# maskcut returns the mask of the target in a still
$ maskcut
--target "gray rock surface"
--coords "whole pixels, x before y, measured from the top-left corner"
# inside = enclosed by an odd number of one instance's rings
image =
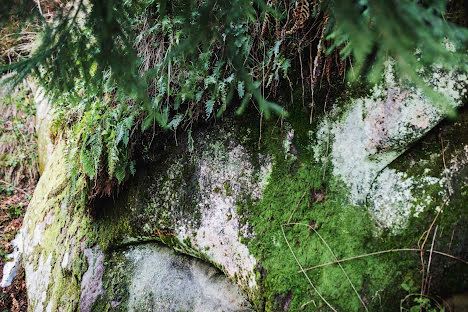
[[[13,252],[7,256],[8,260],[5,264],[3,268],[3,274],[2,279],[0,283],[0,287],[7,287],[11,285],[14,279],[17,275],[21,264],[22,248],[22,237],[20,232],[11,243],[13,247]]]
[[[53,150],[53,144],[50,133],[50,128],[52,124],[54,111],[50,102],[43,89],[39,87],[32,81],[28,83],[34,94],[34,100],[36,108],[36,132],[42,134],[37,136],[39,171],[41,175],[45,169],[48,160]]]
[[[104,255],[99,248],[86,248],[83,253],[87,260],[88,269],[83,275],[81,283],[80,311],[84,312],[88,312],[92,311],[91,307],[98,297],[104,294],[104,289],[102,283],[102,278],[105,269],[104,264]]]
[[[120,283],[124,279],[128,284],[128,299],[123,303],[121,298],[108,298],[109,302],[115,307],[125,304],[129,311],[192,311],[196,312],[215,311],[250,311],[250,304],[245,299],[239,288],[234,284],[221,272],[203,261],[179,254],[168,248],[152,243],[148,243],[141,245],[129,246],[111,254],[108,261],[111,265],[107,266],[104,278],[109,283]],[[118,280],[111,280],[117,276]]]
[[[241,196],[243,190],[252,190],[258,194],[260,190],[249,184],[258,179],[252,177],[253,169],[246,152],[236,144],[226,150],[221,144],[208,150],[209,156],[196,160],[201,162],[196,172],[202,172],[193,179],[183,180],[184,171],[180,159],[170,159],[160,175],[152,175],[154,184],[140,189],[152,195],[152,201],[141,206],[128,198],[130,207],[120,215],[117,208],[118,219],[113,219],[109,216],[102,217],[111,223],[96,224],[84,213],[71,212],[65,202],[67,172],[63,145],[59,144],[49,158],[46,168],[37,187],[24,221],[24,258],[30,311],[37,311],[78,308],[82,311],[101,311],[94,306],[100,303],[120,311],[182,311],[242,311],[250,309],[241,289],[220,271],[209,264],[191,257],[177,255],[172,251],[158,247],[123,247],[129,244],[145,241],[162,222],[160,212],[176,211],[185,207],[176,205],[184,194],[184,188],[175,188],[175,183],[182,181],[188,185],[195,181],[203,185],[197,214],[183,215],[169,215],[175,220],[169,224],[182,233],[193,238],[194,223],[207,224],[192,248],[188,248],[189,240],[181,243],[176,236],[170,236],[177,242],[176,249],[208,260],[224,270],[227,275],[241,271],[254,282],[250,275],[256,262],[238,236],[241,226],[237,217],[227,218],[228,213],[235,214],[235,196]],[[98,245],[88,246],[86,242],[90,234],[97,229],[93,226],[99,226],[98,231],[109,230],[113,238],[124,237],[120,242],[115,242],[117,250],[111,253],[102,251]],[[109,296],[107,301],[105,293],[111,288],[117,293],[129,293],[125,301],[120,297]],[[166,196],[159,199],[153,191],[159,187],[162,180]],[[200,240],[211,247],[196,253]],[[156,203],[172,209],[167,211],[151,210],[159,207]],[[120,232],[119,219],[126,223],[125,232]],[[146,229],[149,236],[143,237],[132,234],[138,231],[144,234]],[[127,259],[117,265],[113,259],[121,257]],[[146,200],[142,193],[138,193],[137,201]],[[109,278],[110,273],[118,275],[117,279]],[[224,192],[210,192],[217,187]],[[76,273],[81,282],[76,286]],[[239,273],[239,279],[244,281],[243,275]],[[143,207],[144,214],[140,211],[138,207]],[[191,219],[196,215],[199,220]],[[230,181],[228,190],[226,181]]]

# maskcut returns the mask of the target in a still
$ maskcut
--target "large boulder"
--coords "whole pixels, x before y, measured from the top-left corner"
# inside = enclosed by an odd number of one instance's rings
[[[112,308],[117,310],[146,311],[151,308],[160,311],[205,311],[203,307],[209,307],[213,311],[247,311],[250,305],[245,299],[238,288],[217,269],[199,260],[178,255],[156,243],[156,237],[146,238],[154,242],[143,245],[135,245],[143,238],[127,236],[127,241],[121,241],[117,250],[107,249],[105,255],[101,250],[95,235],[101,231],[115,230],[117,238],[119,234],[118,226],[111,229],[95,227],[94,222],[86,213],[76,213],[65,202],[67,174],[63,145],[59,144],[50,158],[38,185],[26,216],[23,228],[25,247],[23,251],[23,257],[28,288],[29,307],[30,311],[52,311],[74,309],[80,307],[81,311],[93,311]],[[117,285],[113,288],[103,289],[103,285]]]
[[[433,136],[432,130],[444,117],[443,110],[436,108],[415,89],[400,87],[388,79],[385,84],[374,88],[368,95],[356,98],[342,98],[333,112],[309,126],[307,116],[294,115],[282,126],[274,122],[265,122],[261,128],[257,118],[226,118],[221,125],[210,125],[193,132],[193,143],[163,139],[139,160],[137,174],[126,183],[117,197],[96,201],[91,213],[75,207],[69,200],[69,183],[64,141],[58,144],[48,161],[25,218],[23,230],[24,262],[31,311],[146,311],[211,310],[237,311],[250,309],[276,311],[306,309],[396,309],[406,293],[418,279],[419,256],[415,253],[389,253],[379,258],[368,257],[339,266],[327,264],[323,267],[304,270],[309,267],[384,249],[415,247],[419,237],[428,227],[447,196],[451,196],[441,217],[435,246],[438,250],[466,259],[466,228],[460,225],[468,217],[466,181],[467,145],[466,137],[461,135],[467,125],[466,110],[462,111],[461,126],[454,123],[446,125],[445,144],[450,145],[451,153],[441,152],[438,143],[412,146],[419,140]],[[466,289],[467,270],[454,259],[437,258],[440,268],[432,270],[439,292],[444,296]],[[439,74],[438,87],[452,98],[455,106],[463,105],[463,76],[443,76]],[[445,281],[440,277],[448,274],[446,267],[457,273]],[[433,171],[423,170],[427,163],[433,164]]]

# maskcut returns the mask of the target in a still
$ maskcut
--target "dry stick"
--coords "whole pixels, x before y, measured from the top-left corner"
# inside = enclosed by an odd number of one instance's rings
[[[43,13],[41,7],[40,0],[37,0],[38,9],[40,13],[41,16],[43,16]]]
[[[259,133],[258,146],[259,151],[261,146],[262,132],[262,124],[263,116],[263,112],[260,113],[259,128]]]
[[[399,249],[393,249],[381,251],[365,254],[360,255],[335,261],[330,262],[314,266],[307,268],[304,271],[307,271],[323,267],[330,265],[336,264],[353,260],[366,257],[382,254],[394,252],[409,251],[421,251],[421,249],[419,248],[403,248]],[[438,254],[443,256],[448,257],[461,262],[467,265],[468,265],[468,261],[465,260],[454,256],[449,254],[434,250],[433,251],[434,254]],[[430,250],[424,250],[424,252],[430,252]],[[302,272],[302,271],[298,271],[298,273]]]
[[[264,45],[263,50],[262,70],[262,101],[266,100],[265,99],[265,90],[264,92],[265,86],[265,65],[266,49]],[[260,150],[262,134],[262,127],[263,115],[263,111],[259,104],[260,113],[259,127],[259,131],[258,148]]]
[[[319,63],[321,56],[322,49],[321,47],[324,36],[325,31],[328,21],[328,16],[326,16],[325,19],[323,26],[322,31],[317,47],[317,54],[314,60],[314,66],[312,75],[311,80],[311,88],[312,92],[311,97],[312,101],[311,106],[311,111],[309,121],[310,124],[312,124],[313,112],[313,107],[315,106],[314,99],[314,90],[318,75],[318,68],[320,64]]]
[[[426,276],[425,286],[429,285],[428,284],[429,273],[432,259],[432,256],[434,245],[435,240],[438,228],[438,225],[437,225],[434,231],[434,233],[431,246],[429,257],[428,265],[427,269]]]
[[[309,283],[320,298],[326,303],[329,308],[336,312],[337,312],[335,308],[328,303],[329,302],[325,299],[314,285],[308,276],[300,262],[296,256],[285,234],[283,225],[281,225],[283,236],[298,266],[300,267],[301,271],[305,276]]]
[[[335,260],[338,260],[332,250],[327,243],[319,233],[310,225],[309,225],[302,223],[289,223],[289,221],[287,225],[299,225],[308,227],[308,228],[313,230],[315,234],[316,234],[328,249],[332,255]],[[366,311],[368,311],[368,310],[366,306],[349,277],[340,263],[338,263],[339,266],[346,277],[352,288],[362,304]]]
[[[329,149],[330,139],[330,128],[328,128],[327,145],[326,150],[324,163],[323,170],[323,175],[322,179],[325,180],[326,171],[327,167],[327,161]]]
[[[300,44],[302,44],[302,42],[301,41],[298,48],[298,52],[300,64],[301,81],[302,91],[302,105],[304,108],[305,98],[304,100],[305,95],[304,82],[303,68],[302,59],[302,54],[300,52]]]
[[[13,184],[7,182],[3,180],[0,180],[0,183],[2,183],[11,187],[18,191],[19,191],[25,194],[25,195],[29,195],[26,191],[13,185]]]
[[[449,245],[449,250],[451,250],[451,245],[453,240],[454,234],[455,229],[453,229],[450,242]]]
[[[451,196],[452,192],[450,182],[448,175],[448,170],[446,165],[445,156],[445,152],[443,139],[442,132],[440,132],[440,136],[442,149],[442,156],[444,168],[446,170],[444,170],[447,182],[447,186],[448,192]]]
[[[423,256],[424,254],[424,247],[427,241],[429,235],[432,229],[432,228],[443,209],[448,200],[450,199],[451,195],[449,194],[450,195],[446,198],[441,207],[437,213],[428,230],[427,231],[424,241],[420,248],[420,256],[422,267],[422,271],[421,290],[421,300],[422,298],[424,287],[425,276],[424,269],[425,271],[424,260]]]
[[[316,308],[318,306],[316,305],[314,300],[313,299],[301,305],[300,310],[304,309],[304,307],[311,303],[313,303]]]
[[[311,81],[309,85],[310,86],[311,96],[311,111],[309,120],[310,124],[313,117],[314,109],[315,105],[313,96],[314,94],[314,84],[312,80],[313,80],[313,65],[312,59],[313,61],[312,54],[312,50],[313,49],[309,48],[309,59],[310,57],[309,64],[309,72],[311,76]]]
[[[306,189],[297,203],[288,220],[287,225],[289,225],[292,218],[296,210],[302,201],[305,195],[306,195],[307,189]]]

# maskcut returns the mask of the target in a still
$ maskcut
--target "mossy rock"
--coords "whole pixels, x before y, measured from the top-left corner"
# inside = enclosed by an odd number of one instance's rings
[[[445,155],[450,173],[441,169],[440,150],[434,148],[433,133],[423,136],[443,118],[443,114],[431,115],[429,124],[411,133],[412,116],[400,115],[394,119],[398,127],[409,126],[407,139],[388,134],[385,141],[390,147],[379,153],[375,147],[367,150],[362,142],[356,147],[364,149],[352,167],[349,161],[342,168],[339,159],[347,149],[339,147],[348,136],[342,136],[351,118],[366,122],[378,118],[369,112],[362,114],[362,108],[395,103],[370,93],[369,98],[347,99],[349,105],[341,111],[336,110],[311,124],[300,109],[292,110],[288,118],[280,123],[260,120],[256,118],[226,118],[221,125],[208,125],[193,131],[194,151],[190,151],[188,142],[169,143],[149,151],[140,160],[135,177],[128,181],[116,197],[95,201],[92,216],[67,201],[67,168],[62,143],[57,147],[42,176],[25,220],[25,262],[30,304],[32,311],[53,310],[111,311],[143,310],[164,305],[156,291],[142,291],[139,297],[135,293],[134,277],[155,271],[129,256],[132,252],[156,259],[157,242],[189,256],[182,266],[198,258],[212,265],[208,271],[220,272],[236,283],[257,311],[290,311],[345,310],[393,311],[401,307],[408,308],[417,304],[410,295],[419,292],[421,261],[418,251],[418,240],[429,227],[444,199],[443,178],[451,181],[453,193],[431,233],[438,231],[429,273],[434,283],[426,294],[431,298],[466,291],[466,265],[455,259],[441,256],[440,251],[466,260],[466,206],[468,193],[466,189],[466,142],[462,133],[466,128],[464,112],[458,121],[446,124],[447,134],[444,138],[451,148]],[[399,212],[386,202],[376,200],[374,194],[382,194],[380,181],[389,174],[402,178],[390,180],[394,193],[411,192],[411,201],[401,219],[391,214],[391,222],[384,224],[376,211]],[[354,187],[360,181],[348,179],[364,176],[363,187]],[[368,132],[364,129],[355,129],[359,139]],[[329,262],[356,257],[339,265]],[[430,197],[430,203],[418,212],[419,207]],[[196,303],[191,302],[186,309],[196,310]],[[429,258],[426,253],[423,259],[427,271]],[[354,112],[357,104],[361,108],[359,115]],[[336,129],[327,136],[324,129]],[[389,251],[380,254],[368,255],[376,251]],[[405,179],[411,179],[412,184],[404,184]],[[376,207],[379,202],[388,208]],[[433,243],[429,238],[425,247]],[[426,305],[437,304],[430,300]]]

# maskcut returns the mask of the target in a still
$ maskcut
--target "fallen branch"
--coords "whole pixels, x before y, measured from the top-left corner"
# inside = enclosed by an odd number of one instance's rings
[[[425,239],[420,247],[420,257],[422,268],[421,289],[421,299],[424,294],[425,284],[425,273],[424,256],[423,258],[424,252],[425,252],[424,247],[430,234],[435,223],[438,217],[447,203],[451,196],[451,194],[448,194],[450,195],[446,198],[441,207],[434,218],[429,228],[426,233]],[[433,246],[431,246],[431,251],[430,255],[432,255],[432,250]],[[420,311],[422,311],[421,308],[420,306]],[[418,244],[419,246],[419,241]]]
[[[288,220],[287,225],[289,225],[294,214],[298,207],[302,201],[308,190],[306,189],[297,203]],[[310,184],[309,187],[310,189]]]
[[[315,233],[320,239],[324,244],[332,255],[333,257],[336,261],[338,260],[334,253],[328,244],[323,238],[314,228],[315,227],[302,223],[291,223],[287,222],[289,223],[283,225],[299,225],[307,227],[315,232]],[[350,284],[353,290],[359,299],[365,310],[368,311],[367,307],[362,298],[357,291],[354,285],[346,272],[339,262],[337,263]]]
[[[294,252],[285,234],[283,225],[281,225],[281,229],[283,234],[283,236],[290,250],[290,251],[294,258],[296,262],[301,269],[299,272],[302,272],[305,276],[311,286],[317,294],[325,303],[329,308],[335,312],[336,312],[336,310],[321,294],[312,282],[307,274],[304,269]]]
[[[420,252],[421,250],[420,248],[403,248],[399,249],[393,249],[375,252],[361,255],[343,259],[330,262],[318,265],[304,269],[304,271],[312,270],[317,268],[324,267],[330,265],[349,261],[357,259],[376,255],[394,252],[409,251],[415,251]],[[468,261],[462,259],[449,254],[434,250],[433,251],[432,249],[432,253],[437,254],[454,259],[468,265]],[[430,250],[423,250],[425,252],[431,252]],[[301,272],[303,271],[299,271],[297,272]]]
[[[21,192],[25,194],[25,195],[29,195],[29,193],[22,189],[15,186],[14,185],[3,180],[0,180],[0,183],[2,183],[15,189],[16,190]]]

